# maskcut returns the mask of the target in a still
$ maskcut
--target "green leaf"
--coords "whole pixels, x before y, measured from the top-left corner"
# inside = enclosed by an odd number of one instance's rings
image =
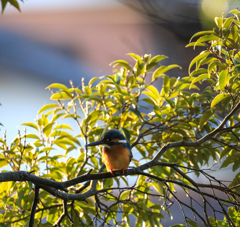
[[[202,127],[209,119],[213,114],[214,113],[211,109],[206,111],[205,111],[202,116],[199,123],[200,127]]]
[[[223,19],[222,17],[215,17],[214,19],[216,24],[220,30],[222,29]]]
[[[185,46],[186,48],[189,47],[194,47],[195,49],[195,46],[196,42],[191,42],[193,43],[190,43]],[[205,44],[203,43],[199,43],[198,46],[206,47],[205,46]]]
[[[32,189],[32,182],[28,181],[27,182],[29,187],[29,191],[33,190]]]
[[[120,200],[124,201],[128,198],[130,194],[130,190],[127,190],[123,192],[120,197]]]
[[[152,81],[155,81],[157,78],[165,76],[164,74],[165,72],[170,70],[174,68],[180,68],[180,69],[182,68],[178,65],[174,64],[173,65],[165,66],[161,66],[155,70],[152,76]]]
[[[6,1],[4,0],[4,5],[3,3],[2,6],[4,6],[5,9],[6,3],[5,2],[8,2],[17,9],[20,11],[18,12],[21,12],[19,4],[17,1],[18,0],[10,0]]]
[[[220,168],[226,168],[226,167],[234,162],[233,156],[228,156],[223,162]]]
[[[92,158],[91,156],[91,161],[96,169],[98,168],[98,159],[97,158],[93,156]]]
[[[239,73],[240,71],[240,61],[238,59],[234,58],[232,59],[235,67],[236,67],[237,73]]]
[[[2,168],[4,166],[8,165],[8,163],[6,159],[4,158],[0,158],[0,168]]]
[[[3,13],[5,8],[8,1],[6,0],[1,0],[2,8],[2,13]]]
[[[226,90],[225,89],[225,87],[228,83],[230,78],[230,74],[228,72],[228,68],[227,70],[223,70],[219,75],[219,86],[222,91]]]
[[[110,63],[110,65],[111,65],[115,64],[114,65],[113,67],[120,66],[125,68],[131,71],[132,71],[132,69],[129,65],[127,61],[123,60],[117,60]]]
[[[141,62],[144,61],[142,59],[139,55],[132,53],[130,53],[126,54],[130,56],[134,58],[132,59],[136,59],[134,60]]]
[[[125,128],[123,127],[121,128],[124,133],[127,140],[130,141],[130,132]]]
[[[108,188],[112,187],[113,183],[113,178],[108,178],[104,180],[104,188]]]
[[[72,99],[73,98],[71,94],[68,92],[62,91],[64,92],[59,92],[52,94],[52,97],[51,95],[50,99],[55,100],[61,99],[59,100],[68,99]]]
[[[61,125],[57,125],[54,129],[54,130],[63,129],[69,129],[73,131],[72,127],[66,124],[59,124]]]
[[[195,222],[191,220],[187,220],[187,223],[192,227],[199,227],[199,225],[195,223]]]
[[[182,224],[176,224],[174,225],[170,226],[172,227],[186,227],[186,225]]]
[[[154,102],[156,105],[160,97],[160,95],[157,89],[155,89],[157,88],[151,85],[149,85],[146,89],[149,91],[143,91],[142,93],[146,95],[151,98]],[[146,99],[142,99],[145,100],[146,102]]]
[[[233,20],[233,17],[230,17],[226,19],[223,25],[223,29],[227,30],[228,28],[229,30],[229,27],[231,24]]]
[[[38,115],[44,111],[52,108],[58,107],[58,104],[56,104],[52,103],[54,104],[49,104],[43,106],[43,108],[42,106],[38,112]]]
[[[217,35],[217,33],[213,31],[200,31],[202,32],[198,32],[193,35],[190,40],[190,43],[192,39],[198,36],[211,35]]]
[[[47,135],[47,137],[50,133],[52,129],[52,127],[54,124],[55,123],[50,123],[46,125],[43,129],[43,133]]]
[[[36,124],[29,122],[27,123],[23,123],[20,125],[28,126],[33,128],[37,130],[38,130],[38,128]]]
[[[194,58],[191,62],[189,66],[189,73],[190,75],[190,71],[193,65],[196,63],[196,69],[200,68],[199,67],[199,61],[206,59],[206,57],[211,53],[208,51],[202,51],[201,53]]]
[[[234,9],[229,12],[229,13],[238,15],[240,12],[238,9]]]
[[[169,57],[165,56],[166,55],[157,55],[155,56],[150,60],[149,64],[153,63],[154,62],[158,62]]]
[[[57,83],[54,83],[45,88],[47,89],[52,88],[56,88],[60,90],[68,90],[68,86],[67,88],[65,85]]]
[[[212,108],[221,101],[226,98],[230,96],[229,94],[223,93],[218,95],[212,100],[211,104],[211,108]]]
[[[196,79],[195,77],[191,84],[189,88],[190,89],[193,87],[194,83],[205,80],[205,79],[209,78],[209,75],[207,74],[203,74],[199,75]]]
[[[99,79],[98,77],[96,77],[92,78],[89,82],[89,86],[93,84],[96,80],[100,80]]]
[[[221,39],[217,36],[215,35],[207,35],[200,37],[195,43],[194,48],[200,44],[204,42],[216,40],[217,40]]]
[[[33,134],[28,134],[27,133],[26,138],[36,139],[39,140],[40,139],[37,135]]]
[[[166,94],[168,94],[170,87],[170,80],[168,76],[166,74],[163,80],[163,87]]]

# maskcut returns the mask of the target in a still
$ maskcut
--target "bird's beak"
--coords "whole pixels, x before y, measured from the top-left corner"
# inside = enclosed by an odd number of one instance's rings
[[[106,144],[105,143],[103,140],[99,140],[97,141],[96,141],[92,143],[87,144],[86,147],[94,146]]]

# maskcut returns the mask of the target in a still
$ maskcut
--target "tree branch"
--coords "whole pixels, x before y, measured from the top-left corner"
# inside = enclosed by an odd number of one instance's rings
[[[34,227],[34,218],[36,211],[37,206],[39,202],[39,190],[40,190],[38,186],[36,185],[35,184],[35,188],[34,191],[35,189],[35,194],[33,203],[31,211],[30,219],[29,223],[29,227]]]
[[[72,224],[74,223],[70,215],[69,216],[67,201],[65,200],[63,200],[63,212],[56,222],[52,225],[55,227],[56,226],[60,226],[60,224],[65,216],[67,216],[70,221]]]

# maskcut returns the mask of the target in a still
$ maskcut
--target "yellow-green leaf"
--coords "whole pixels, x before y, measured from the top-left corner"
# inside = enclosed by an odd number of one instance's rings
[[[194,48],[195,47],[199,45],[197,44],[200,44],[204,42],[216,40],[217,40],[221,39],[217,36],[215,35],[206,35],[201,37],[195,42]]]
[[[54,130],[61,129],[69,129],[73,131],[72,127],[66,124],[59,124],[61,125],[57,125],[54,129]]]
[[[195,37],[199,36],[212,35],[217,35],[217,33],[213,31],[201,31],[196,33],[191,37],[190,41],[191,43],[191,40]]]
[[[189,88],[190,89],[192,89],[194,84],[205,79],[209,78],[209,75],[207,74],[202,74],[197,77],[195,78],[194,79],[191,84]]]
[[[222,71],[219,75],[219,86],[222,91],[226,90],[225,89],[225,87],[228,83],[230,78],[230,73],[229,75],[228,70],[226,70]]]
[[[212,108],[213,107],[218,103],[224,99],[230,96],[228,95],[230,94],[223,93],[218,95],[212,100],[211,107]]]
[[[37,130],[38,130],[38,128],[36,124],[29,122],[27,123],[23,123],[20,125],[28,126],[33,128]]]
[[[191,62],[189,66],[189,73],[190,75],[190,70],[195,63],[196,63],[196,69],[199,67],[199,64],[197,64],[199,61],[206,59],[206,57],[211,53],[208,51],[202,51],[201,53],[194,58]]]
[[[44,111],[52,108],[58,107],[58,104],[56,104],[52,103],[54,104],[49,104],[45,105],[41,108],[40,109],[38,112],[38,115]]]
[[[46,125],[43,129],[43,133],[47,135],[47,137],[50,133],[52,129],[52,127],[54,124],[55,123],[50,123]]]
[[[152,76],[152,81],[155,81],[157,78],[165,76],[164,74],[165,72],[170,70],[174,68],[182,68],[178,65],[174,64],[173,65],[165,66],[161,66],[155,70]]]
[[[120,66],[125,68],[131,71],[132,71],[132,69],[129,65],[127,61],[123,60],[117,60],[112,62],[109,64],[114,66],[112,67]]]
[[[45,88],[47,89],[52,88],[56,88],[62,90],[68,90],[68,86],[67,88],[65,85],[58,83],[54,83]]]
[[[8,165],[7,159],[4,158],[0,158],[0,168],[2,168],[4,166]]]
[[[67,92],[63,91],[64,92],[59,92],[52,94],[53,95],[49,98],[53,100],[64,99],[72,99],[73,98],[71,94]]]
[[[223,29],[227,29],[225,30],[229,29],[229,27],[231,24],[233,20],[233,17],[230,17],[226,19],[223,25]]]
[[[222,28],[223,20],[223,18],[221,17],[215,17],[214,19],[216,24],[220,30]]]
[[[205,111],[202,116],[199,123],[200,127],[202,127],[209,119],[213,114],[214,113],[211,109],[206,111]]]

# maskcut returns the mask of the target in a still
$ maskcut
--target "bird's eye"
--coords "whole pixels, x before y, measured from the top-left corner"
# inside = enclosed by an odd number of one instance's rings
[[[111,138],[107,138],[106,141],[109,142],[113,139]]]

